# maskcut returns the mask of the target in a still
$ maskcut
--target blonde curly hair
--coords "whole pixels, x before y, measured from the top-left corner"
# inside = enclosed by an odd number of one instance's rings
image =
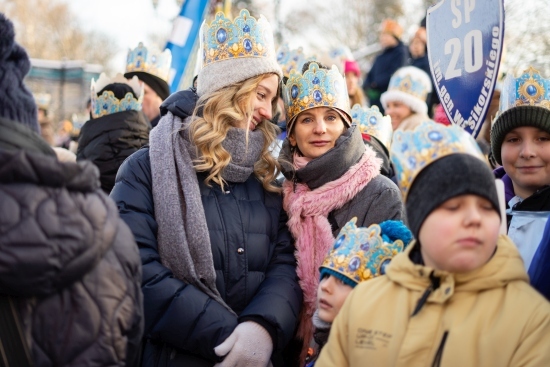
[[[193,121],[190,127],[190,139],[197,148],[198,157],[194,162],[195,171],[208,173],[205,183],[210,186],[211,180],[223,188],[226,183],[221,174],[231,160],[231,154],[223,148],[222,143],[226,137],[229,128],[235,126],[235,122],[246,120],[250,122],[253,116],[253,106],[252,101],[258,86],[265,77],[277,74],[263,74],[221,89],[199,99],[193,113]],[[263,133],[264,143],[260,159],[254,164],[254,174],[262,183],[265,190],[272,192],[279,192],[282,190],[273,183],[280,171],[280,165],[270,152],[270,148],[280,130],[277,126],[268,120],[264,120],[255,127]],[[277,98],[272,103],[272,114],[276,110]],[[197,112],[202,109],[202,116]],[[247,128],[247,144],[248,142],[248,130]]]

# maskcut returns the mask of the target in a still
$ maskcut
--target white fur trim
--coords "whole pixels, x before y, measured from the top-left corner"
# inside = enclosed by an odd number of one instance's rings
[[[405,92],[397,90],[389,90],[382,94],[380,100],[384,108],[387,109],[387,104],[392,101],[398,101],[403,103],[410,107],[412,111],[418,113],[426,115],[428,108],[426,102]]]

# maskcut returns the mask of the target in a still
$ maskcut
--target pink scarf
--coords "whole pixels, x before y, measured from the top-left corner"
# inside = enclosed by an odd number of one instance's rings
[[[288,227],[295,239],[297,266],[297,274],[299,278],[299,282],[304,294],[304,305],[300,318],[300,325],[298,331],[298,337],[304,341],[304,347],[302,351],[301,360],[305,360],[305,354],[313,334],[312,317],[316,308],[316,296],[319,280],[319,268],[334,242],[331,226],[327,218],[329,213],[336,209],[340,208],[355,197],[370,181],[380,173],[381,159],[377,158],[375,153],[369,146],[366,150],[359,162],[351,167],[345,174],[336,180],[327,183],[312,191],[305,183],[298,183],[294,186],[293,182],[286,180],[283,184],[283,206],[289,216]]]

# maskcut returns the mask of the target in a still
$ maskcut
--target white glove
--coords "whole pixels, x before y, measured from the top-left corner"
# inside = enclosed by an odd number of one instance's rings
[[[270,359],[273,349],[273,345],[272,340],[268,332],[262,326],[255,322],[251,321],[247,321],[238,325],[230,336],[222,343],[213,349],[217,356],[225,356],[223,361],[215,365],[215,367],[264,367],[271,365]]]

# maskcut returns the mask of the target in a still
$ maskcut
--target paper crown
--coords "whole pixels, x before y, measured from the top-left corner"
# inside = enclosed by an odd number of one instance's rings
[[[104,72],[100,76],[96,82],[93,78],[91,82],[91,109],[92,117],[96,118],[115,113],[130,110],[141,111],[144,92],[143,83],[140,83],[137,77],[135,76],[131,79],[127,79],[120,73],[113,78],[108,78]],[[116,83],[126,84],[131,87],[135,95],[140,97],[136,99],[130,91],[121,99],[117,98],[112,91],[106,90],[100,95],[98,97],[97,93],[104,89],[107,85]]]
[[[166,82],[168,81],[172,58],[171,52],[169,49],[165,49],[162,53],[154,53],[150,51],[140,42],[134,50],[129,49],[125,73],[136,72],[145,72],[153,75],[161,79]]]
[[[306,57],[301,46],[297,49],[290,49],[288,44],[283,44],[277,51],[277,55],[276,55],[278,64],[281,66],[284,76],[288,78],[290,75],[291,70],[296,70],[300,73],[303,65],[308,61],[312,61],[315,59],[312,57]]]
[[[318,107],[327,107],[336,108],[349,116],[350,111],[348,94],[346,84],[343,77],[335,66],[328,70],[320,68],[317,63],[312,62],[304,73],[293,70],[287,82],[283,87],[283,96],[287,113],[287,122],[288,126],[287,131],[291,130],[294,120],[298,114],[306,110]]]
[[[536,69],[529,67],[522,75],[517,78],[509,74],[504,81],[500,99],[499,114],[513,107],[520,106],[536,106],[550,109],[550,79],[544,79]]]
[[[51,94],[47,93],[35,93],[34,96],[35,102],[37,106],[39,109],[48,110],[50,106],[52,97],[51,98]]]
[[[452,154],[461,153],[470,154],[484,161],[485,159],[480,149],[472,136],[457,125],[450,125],[446,126],[432,121],[427,121],[422,123],[413,130],[401,131],[403,130],[396,130],[393,135],[390,157],[395,169],[397,178],[398,185],[405,201],[412,185],[414,180],[424,168],[433,162],[441,158]]]
[[[355,104],[351,110],[352,121],[357,124],[362,134],[367,134],[376,138],[386,147],[388,151],[390,150],[393,132],[393,130],[390,116],[383,116],[379,110],[378,106],[372,106],[371,108],[363,107],[359,104]]]
[[[218,12],[210,25],[204,22],[201,28],[201,37],[203,57],[203,67],[212,63],[229,59],[253,57],[275,57],[273,38],[273,32],[269,23],[262,14],[258,19],[251,16],[247,9],[242,9],[238,17],[232,21],[226,17],[222,12]]]
[[[381,99],[382,104],[386,107],[389,101],[400,101],[406,104],[415,112],[426,114],[427,110],[426,100],[428,95],[432,90],[432,83],[429,75],[419,68],[412,66],[407,66],[399,69],[393,74],[390,80],[387,91],[382,94]]]
[[[327,273],[345,277],[344,281],[350,280],[352,285],[384,274],[387,266],[393,257],[403,250],[413,237],[410,231],[401,221],[387,221],[380,224],[374,224],[366,228],[356,226],[356,218],[354,217],[342,228],[332,248],[319,269],[321,274]],[[391,241],[388,236],[384,234],[383,227],[396,227],[395,233],[400,233],[400,238]]]

